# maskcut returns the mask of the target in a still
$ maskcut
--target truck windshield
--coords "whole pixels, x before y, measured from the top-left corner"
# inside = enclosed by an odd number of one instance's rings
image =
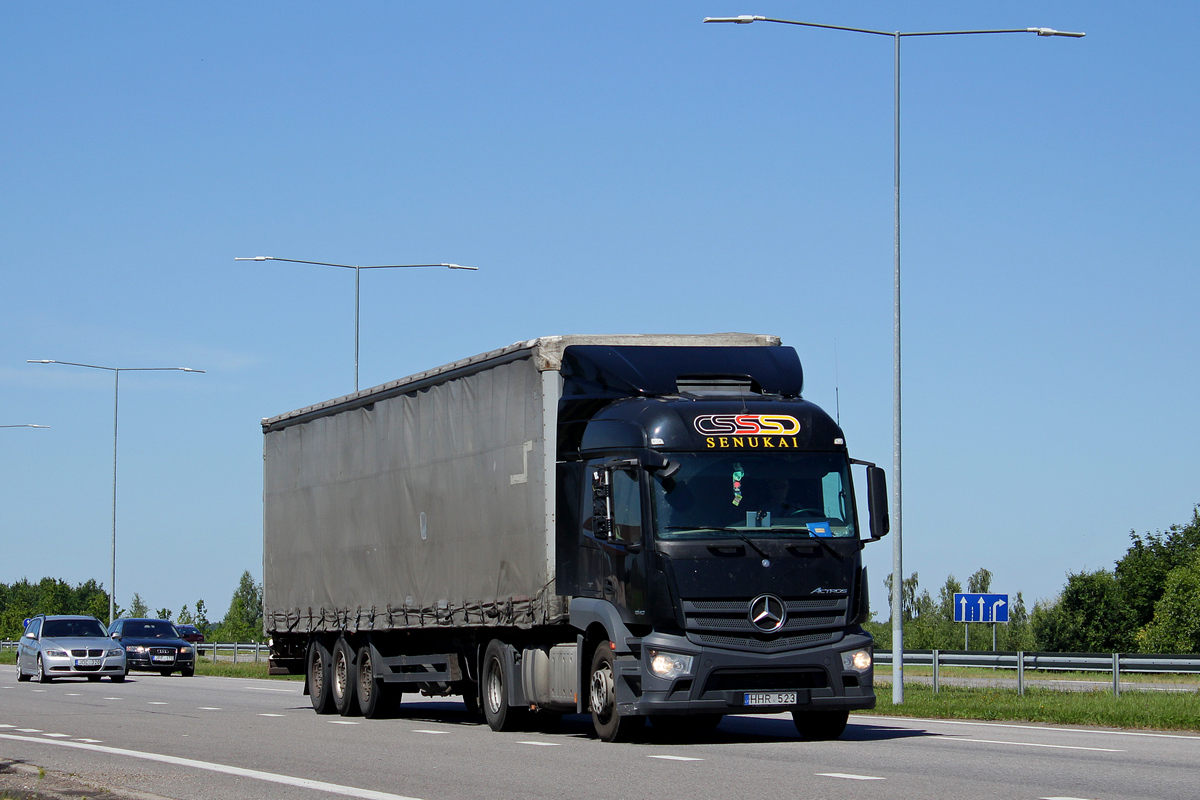
[[[668,479],[652,472],[656,536],[662,539],[717,538],[731,534],[782,537],[856,537],[855,520],[848,461],[843,453],[806,453],[786,454],[727,452],[719,453],[672,453],[670,459],[679,463],[681,468]]]

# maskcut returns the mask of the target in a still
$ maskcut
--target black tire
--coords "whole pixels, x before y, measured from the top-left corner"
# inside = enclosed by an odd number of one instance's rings
[[[37,674],[39,682],[45,684],[50,683],[53,679],[50,675],[46,673],[42,658],[39,652],[36,660]]]
[[[810,741],[820,741],[838,739],[846,728],[849,710],[823,710],[821,711],[792,711],[794,723],[802,739]]]
[[[174,670],[166,669],[160,669],[159,671],[162,676],[167,677],[171,676]]]
[[[498,640],[492,640],[485,650],[481,674],[480,692],[485,719],[493,731],[510,731],[522,729],[527,713],[524,709],[509,706],[507,701],[509,681],[515,679],[508,672],[506,654],[506,645]]]
[[[185,668],[181,670],[181,677],[193,677],[195,672],[194,667],[188,667],[190,668]]]
[[[20,682],[26,682],[31,681],[32,675],[28,675],[23,672],[20,665],[20,660],[18,655],[17,666],[17,680]]]
[[[126,682],[127,672],[119,675],[113,674],[110,679],[112,683],[122,683]]]
[[[315,712],[319,714],[330,714],[335,711],[331,689],[331,669],[332,657],[328,649],[318,640],[314,639],[310,644],[306,664],[306,675],[311,703]]]
[[[99,682],[102,676],[99,675],[90,675],[86,677],[89,682]]]
[[[331,673],[331,692],[335,708],[341,716],[357,716],[358,706],[356,701],[358,676],[355,651],[343,637],[339,639],[333,650]]]
[[[589,702],[594,728],[600,739],[607,742],[631,741],[644,729],[645,717],[639,716],[620,716],[616,701],[616,681],[615,658],[609,642],[605,640],[597,646],[592,659],[588,682]]]
[[[681,715],[656,715],[649,718],[655,731],[666,737],[674,739],[688,739],[698,737],[710,732],[720,725],[724,715],[718,713]]]
[[[359,712],[365,717],[371,719],[382,718],[394,715],[397,709],[400,692],[382,681],[377,681],[374,676],[374,667],[370,644],[360,647],[357,653],[357,702]]]

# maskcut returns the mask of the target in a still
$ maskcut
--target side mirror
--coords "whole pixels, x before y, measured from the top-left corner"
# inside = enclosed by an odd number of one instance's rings
[[[599,539],[606,541],[611,541],[613,537],[611,472],[607,469],[596,469],[593,473],[592,489],[593,503],[593,534]]]
[[[120,632],[115,631],[109,635],[114,640],[120,640],[121,636]]]
[[[28,632],[24,634],[25,638],[34,639],[36,639],[36,635],[32,632]]]
[[[890,527],[885,471],[881,468],[872,465],[867,467],[869,523],[872,540],[877,540],[888,534]]]

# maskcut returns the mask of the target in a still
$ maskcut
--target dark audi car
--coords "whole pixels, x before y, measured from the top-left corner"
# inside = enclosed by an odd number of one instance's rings
[[[155,671],[167,676],[177,671],[184,677],[193,677],[195,666],[195,649],[193,645],[183,640],[172,623],[168,620],[127,618],[117,620],[110,625],[108,631],[109,636],[120,643],[125,650],[127,670]]]

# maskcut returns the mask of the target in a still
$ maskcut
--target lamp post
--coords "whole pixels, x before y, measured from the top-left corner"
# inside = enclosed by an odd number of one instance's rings
[[[354,383],[355,393],[359,388],[359,334],[360,302],[360,271],[366,269],[424,268],[433,267],[464,270],[478,270],[478,267],[466,266],[450,263],[427,264],[377,265],[362,266],[310,261],[266,256],[257,256],[253,257],[235,257],[234,261],[276,261],[327,266],[355,270],[355,379]]]
[[[901,414],[900,219],[900,60],[901,40],[906,37],[1030,33],[1043,37],[1058,36],[1082,39],[1084,33],[1061,31],[1050,28],[1028,28],[907,32],[893,32],[746,15],[734,17],[707,17],[703,23],[723,23],[746,24],[760,21],[892,37],[894,41],[894,261],[893,376],[893,507],[892,511],[893,553],[891,599],[893,669],[892,690],[893,704],[903,704],[902,548]]]
[[[42,359],[44,360],[27,360],[27,363],[48,364],[57,364],[109,371],[114,374],[114,400],[112,518],[111,549],[111,566],[109,600],[109,625],[114,620],[115,597],[116,533],[117,499],[117,447],[119,396],[119,378],[121,372],[136,371],[179,371],[197,373],[204,373],[205,371],[185,367],[123,368]]]

